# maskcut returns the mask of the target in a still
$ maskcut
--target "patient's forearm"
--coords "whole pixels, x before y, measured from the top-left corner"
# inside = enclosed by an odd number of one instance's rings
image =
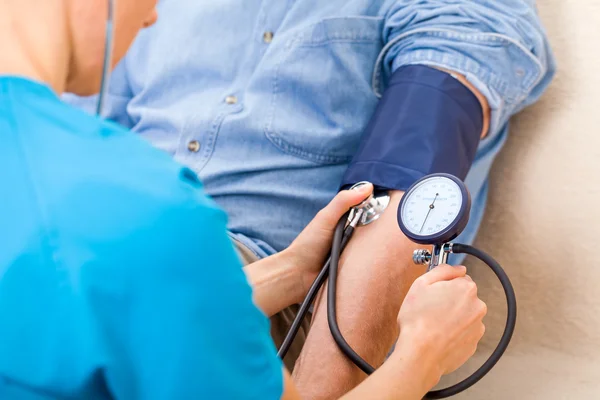
[[[342,256],[338,284],[338,321],[341,330],[352,347],[373,366],[377,367],[381,365],[398,335],[396,320],[400,306],[411,284],[425,269],[412,264],[412,252],[416,247],[404,237],[397,224],[396,212],[402,193],[394,191],[388,211],[375,223],[358,229]],[[302,353],[294,371],[294,378],[304,399],[331,399],[340,397],[367,377],[339,351],[330,333],[327,321],[325,296],[321,296],[314,313],[313,324]]]
[[[247,265],[244,270],[253,288],[253,298],[256,305],[269,317],[277,313],[287,307],[295,303],[300,302],[303,295],[303,276],[299,267],[290,263],[290,259],[283,253],[279,253],[254,263]]]

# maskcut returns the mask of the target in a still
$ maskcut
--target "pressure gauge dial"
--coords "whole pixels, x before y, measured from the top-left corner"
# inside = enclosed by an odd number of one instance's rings
[[[415,243],[424,244],[441,244],[449,242],[458,236],[468,223],[471,202],[469,193],[463,182],[454,176],[447,174],[434,174],[425,177],[413,184],[403,196],[398,209],[398,223],[403,233]]]

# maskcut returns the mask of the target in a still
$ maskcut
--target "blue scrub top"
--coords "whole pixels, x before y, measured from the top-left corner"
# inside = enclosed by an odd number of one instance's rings
[[[0,76],[0,304],[0,399],[280,399],[283,389],[282,366],[269,335],[269,321],[253,304],[251,291],[226,230],[226,215],[205,196],[195,174],[172,161],[170,157],[115,125],[90,116],[61,102],[48,87],[25,79]]]

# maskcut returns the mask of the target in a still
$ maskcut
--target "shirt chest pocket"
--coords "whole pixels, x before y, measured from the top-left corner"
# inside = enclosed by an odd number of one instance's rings
[[[362,134],[377,104],[377,98],[372,90],[371,79],[377,57],[382,48],[382,19],[367,17],[350,17],[346,18],[328,18],[297,32],[286,41],[273,75],[273,92],[267,115],[265,133],[269,140],[282,151],[320,164],[336,164],[349,162],[357,149]]]

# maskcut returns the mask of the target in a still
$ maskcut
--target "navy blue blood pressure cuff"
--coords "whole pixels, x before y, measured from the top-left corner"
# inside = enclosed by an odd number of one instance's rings
[[[392,76],[361,141],[359,148],[343,177],[341,187],[345,188],[360,181],[371,181],[377,188],[405,190],[417,180],[428,174],[442,172],[452,174],[464,180],[474,160],[483,127],[483,111],[479,101],[472,91],[448,73],[423,65],[412,65],[400,68]]]

